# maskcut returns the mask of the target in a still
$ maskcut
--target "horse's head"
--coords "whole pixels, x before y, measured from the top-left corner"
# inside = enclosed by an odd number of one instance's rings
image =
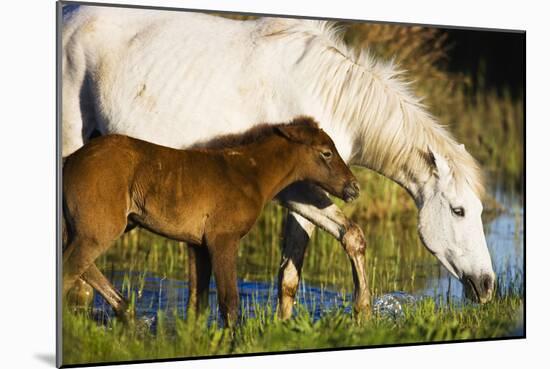
[[[481,220],[482,206],[479,198],[468,184],[459,184],[453,176],[447,160],[432,150],[428,149],[432,171],[424,190],[422,203],[420,205],[418,228],[420,236],[428,250],[436,256],[449,272],[461,281],[469,298],[482,303],[489,301],[492,296],[495,278]]]
[[[332,139],[321,129],[317,125],[311,118],[297,118],[291,124],[285,125],[280,125],[276,127],[278,132],[287,139],[296,144],[300,145],[299,165],[302,178],[315,183],[331,194],[348,202],[352,201],[359,196],[359,185],[357,180],[338,152]]]

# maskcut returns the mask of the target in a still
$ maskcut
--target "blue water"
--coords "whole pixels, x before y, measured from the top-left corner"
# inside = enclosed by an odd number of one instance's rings
[[[109,276],[116,288],[126,296],[134,296],[136,318],[146,322],[154,327],[157,320],[158,311],[163,311],[167,320],[173,319],[174,316],[185,317],[189,296],[188,282],[157,277],[150,274],[115,272]],[[277,288],[274,283],[260,282],[254,282],[239,280],[238,284],[241,308],[240,313],[243,318],[255,317],[259,314],[268,314],[272,316],[276,310],[277,298]],[[297,303],[308,311],[313,320],[318,320],[324,313],[332,310],[344,308],[345,312],[351,312],[351,294],[346,294],[319,288],[302,282],[297,297]],[[110,306],[99,294],[95,293],[93,303],[93,314],[98,321],[107,321],[115,316]],[[209,291],[210,321],[216,320],[221,325],[221,318],[218,307],[215,282],[211,282]],[[124,286],[123,279],[124,275],[129,276],[132,281],[130,290]],[[257,307],[261,307],[262,311],[257,311]],[[140,288],[141,279],[144,282]]]

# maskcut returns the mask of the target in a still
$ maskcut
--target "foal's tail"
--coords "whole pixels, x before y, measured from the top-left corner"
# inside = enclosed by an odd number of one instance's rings
[[[66,249],[65,248],[68,242],[68,233],[66,221],[63,210],[61,215],[62,223],[62,231],[61,229],[62,235],[62,249]]]
[[[65,203],[63,201],[63,205],[61,215],[61,224],[62,230],[61,228],[62,240],[62,250],[64,251],[67,246],[69,242],[71,237],[71,233],[69,227],[69,225],[66,219]]]

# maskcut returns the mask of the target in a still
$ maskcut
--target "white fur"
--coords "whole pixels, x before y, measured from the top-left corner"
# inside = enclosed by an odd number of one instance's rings
[[[426,245],[449,271],[459,278],[469,275],[493,274],[481,222],[482,181],[476,162],[426,110],[412,93],[392,64],[379,62],[366,52],[355,53],[343,44],[333,24],[319,21],[267,18],[251,21],[237,21],[194,13],[93,7],[83,7],[63,20],[63,80],[62,111],[63,157],[80,148],[93,128],[105,133],[121,133],[175,148],[184,148],[217,135],[242,131],[260,122],[280,123],[302,114],[313,116],[332,137],[341,155],[347,162],[376,170],[404,186],[414,198],[419,209],[419,232]],[[450,205],[465,207],[466,217],[459,219],[451,213]],[[435,169],[427,159],[429,144],[437,157]],[[340,231],[329,224],[322,225],[334,235]],[[330,222],[332,217],[328,214],[323,219]]]

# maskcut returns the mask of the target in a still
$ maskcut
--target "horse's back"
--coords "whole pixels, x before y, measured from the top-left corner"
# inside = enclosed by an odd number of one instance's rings
[[[95,128],[102,133],[119,133],[176,148],[186,147],[217,135],[242,131],[259,122],[288,120],[301,111],[296,106],[296,99],[289,97],[288,85],[280,72],[281,64],[276,53],[271,55],[271,47],[263,47],[276,39],[261,36],[285,26],[284,21],[269,19],[253,21],[239,21],[196,13],[89,7],[83,7],[70,16],[64,25],[64,53],[85,53],[88,82],[92,95]]]
[[[237,32],[241,32],[243,22],[199,13],[179,12],[170,11],[99,7],[95,6],[80,6],[79,8],[63,17],[63,37],[65,42],[71,37],[84,38],[89,35],[88,41],[93,41],[95,36],[101,42],[103,47],[107,44],[114,44],[118,42],[126,41],[136,36],[156,31],[169,32],[172,37],[168,41],[173,42],[175,36],[198,35],[206,33],[206,38],[214,34],[218,38],[222,37],[233,38]],[[220,35],[219,30],[223,29],[224,33]]]

